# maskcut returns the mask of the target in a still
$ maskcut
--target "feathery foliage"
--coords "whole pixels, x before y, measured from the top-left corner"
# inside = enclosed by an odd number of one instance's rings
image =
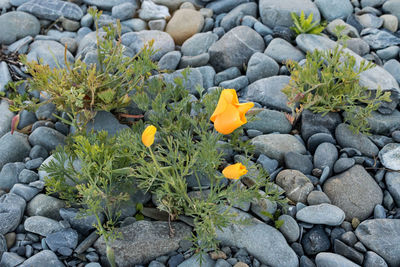
[[[304,11],[301,11],[301,15],[299,16],[294,12],[290,13],[294,24],[295,25],[290,28],[295,31],[297,35],[304,33],[311,34],[320,34],[325,28],[327,23],[322,23],[321,25],[319,21],[314,21],[313,23],[313,13],[311,13],[306,19],[305,16]]]

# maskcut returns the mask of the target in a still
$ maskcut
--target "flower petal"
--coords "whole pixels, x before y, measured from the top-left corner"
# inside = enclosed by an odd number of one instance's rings
[[[142,134],[142,142],[146,147],[150,147],[154,142],[154,138],[157,130],[155,126],[151,125],[147,127],[146,128]]]
[[[237,164],[233,164],[226,167],[222,172],[225,177],[229,179],[239,179],[240,177],[241,176],[247,173],[247,170],[245,166],[240,163],[235,163]]]

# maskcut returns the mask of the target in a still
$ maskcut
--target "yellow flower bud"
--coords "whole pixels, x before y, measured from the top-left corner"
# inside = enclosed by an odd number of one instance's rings
[[[157,130],[155,126],[151,125],[147,127],[146,128],[142,134],[142,140],[143,144],[147,147],[150,147],[154,142],[154,138]]]
[[[222,172],[225,177],[229,179],[238,179],[243,175],[244,175],[248,172],[245,166],[240,163],[235,163],[237,164],[230,165],[225,168],[224,169]]]

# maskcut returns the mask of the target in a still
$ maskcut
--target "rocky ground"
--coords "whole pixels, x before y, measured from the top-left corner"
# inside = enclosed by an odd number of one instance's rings
[[[269,219],[261,214],[258,203],[246,203],[237,211],[244,217],[252,217],[256,224],[230,228],[218,232],[222,252],[209,253],[202,266],[229,267],[353,266],[400,266],[400,116],[399,97],[400,67],[399,58],[400,32],[397,27],[400,16],[400,0],[249,0],[94,0],[0,0],[0,43],[6,48],[0,59],[0,92],[8,81],[27,77],[20,65],[11,58],[14,53],[27,54],[29,60],[41,60],[52,67],[64,61],[64,44],[68,46],[67,59],[72,62],[79,57],[88,63],[96,62],[94,21],[87,11],[93,5],[104,11],[100,19],[100,26],[122,20],[122,41],[129,55],[134,55],[152,38],[157,52],[154,57],[161,69],[171,71],[163,76],[168,82],[181,75],[181,69],[190,66],[191,71],[186,86],[194,95],[197,84],[209,91],[218,86],[237,90],[241,100],[253,101],[261,111],[257,116],[260,120],[245,125],[247,136],[256,147],[258,163],[269,172],[272,180],[285,191],[291,203],[287,212],[279,218],[285,222],[279,230],[269,225]],[[15,114],[9,111],[7,101],[1,101],[0,109],[0,266],[84,266],[88,267],[105,266],[101,261],[105,254],[104,243],[96,234],[92,226],[93,218],[76,218],[77,210],[66,208],[63,201],[45,194],[43,178],[47,174],[37,170],[57,145],[63,144],[70,129],[54,117],[55,108],[52,104],[44,105],[34,113],[23,111],[18,129],[33,124],[31,134],[10,133],[11,120]],[[302,61],[307,51],[334,47],[333,29],[337,25],[344,25],[351,39],[347,43],[349,51],[357,60],[367,59],[376,63],[376,67],[361,74],[360,83],[371,89],[392,90],[392,103],[381,107],[369,120],[372,135],[355,135],[347,127],[339,113],[331,113],[323,117],[305,110],[302,115],[297,129],[292,129],[283,112],[289,112],[286,96],[280,91],[289,81],[290,74],[284,64],[287,59]],[[146,220],[135,222],[135,210],[127,210],[122,229],[124,239],[116,242],[116,259],[119,266],[184,267],[198,266],[195,256],[188,252],[192,244],[182,239],[192,230],[184,221],[172,224],[177,231],[174,238],[168,238],[167,224],[154,209],[144,209]],[[303,35],[296,37],[289,27],[293,24],[289,13],[302,11],[329,22],[323,36]],[[100,112],[90,127],[114,132],[125,127],[111,113]],[[268,211],[273,214],[277,208],[275,203],[267,202]],[[151,201],[151,196],[137,196],[144,203]],[[239,162],[241,156],[231,153],[230,157]]]

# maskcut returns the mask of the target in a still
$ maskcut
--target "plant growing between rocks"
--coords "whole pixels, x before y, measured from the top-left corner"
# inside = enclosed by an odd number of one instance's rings
[[[304,11],[301,11],[301,15],[299,16],[294,12],[291,13],[291,17],[293,21],[294,25],[294,26],[290,28],[298,35],[303,33],[312,34],[319,34],[325,29],[326,25],[326,23],[322,23],[321,25],[319,21],[317,21],[313,22],[313,13],[311,13],[306,19],[305,16]]]

